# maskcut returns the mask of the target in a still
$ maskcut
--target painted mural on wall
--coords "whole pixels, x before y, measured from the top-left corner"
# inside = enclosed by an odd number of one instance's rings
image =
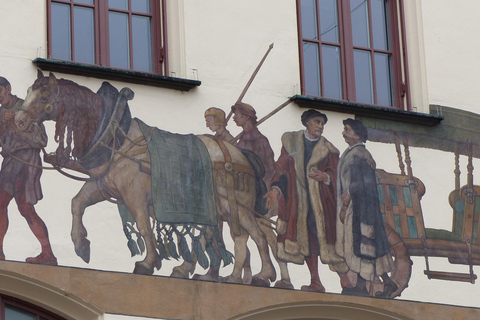
[[[3,163],[0,173],[0,236],[2,241],[8,227],[7,206],[13,197],[43,249],[37,257],[27,258],[25,262],[56,265],[57,261],[49,243],[47,228],[35,212],[34,204],[41,199],[40,176],[42,169],[40,154],[47,140],[43,125],[44,121],[56,121],[54,140],[58,146],[53,154],[44,153],[44,160],[69,178],[84,181],[84,185],[72,200],[72,217],[71,236],[76,254],[86,262],[90,262],[90,243],[83,221],[84,209],[103,201],[116,202],[121,217],[127,245],[132,256],[143,255],[144,259],[136,263],[133,273],[150,275],[162,268],[162,263],[174,259],[184,261],[172,270],[173,277],[294,289],[287,266],[294,264],[307,266],[311,281],[300,288],[305,291],[326,292],[319,273],[319,261],[330,269],[338,278],[344,295],[397,298],[408,285],[412,270],[411,256],[425,256],[427,277],[455,281],[474,282],[473,265],[480,264],[478,238],[479,187],[474,186],[471,163],[474,151],[471,145],[458,143],[444,147],[456,155],[458,172],[458,157],[460,153],[469,155],[468,184],[462,188],[458,180],[449,200],[454,212],[453,232],[425,228],[421,208],[425,185],[412,172],[408,145],[434,144],[411,132],[401,132],[369,123],[368,119],[344,119],[342,134],[348,148],[340,150],[322,135],[329,122],[326,115],[316,110],[305,110],[298,121],[298,131],[283,133],[281,154],[276,162],[268,138],[259,131],[256,111],[252,106],[239,100],[232,107],[228,116],[224,110],[212,107],[205,111],[205,124],[215,134],[181,135],[161,130],[131,116],[128,103],[135,95],[128,87],[119,91],[106,81],[96,93],[72,81],[44,75],[39,71],[38,77],[28,91],[25,101],[11,95],[11,85],[3,78],[0,83],[2,146]],[[366,146],[366,140],[396,144],[400,173],[390,173],[381,169]],[[469,265],[469,274],[429,271],[428,257],[446,257],[450,263]],[[233,137],[226,128],[232,114],[234,123],[243,130],[238,137]],[[254,253],[260,256],[261,270],[253,276],[251,263]],[[233,264],[231,275],[221,276],[221,267]],[[246,244],[250,237],[259,251],[251,252]],[[233,251],[225,245],[227,235],[233,239]],[[207,270],[205,274],[193,274],[198,266]],[[89,177],[67,173],[64,169],[74,170]],[[228,225],[229,235],[223,232],[224,224]],[[9,259],[2,252],[1,259]]]

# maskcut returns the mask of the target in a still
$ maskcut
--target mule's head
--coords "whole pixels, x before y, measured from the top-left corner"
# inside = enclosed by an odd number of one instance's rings
[[[20,131],[27,131],[33,123],[41,123],[47,120],[56,120],[58,114],[59,102],[59,88],[57,80],[54,74],[50,72],[49,77],[44,77],[43,73],[39,69],[37,76],[37,78],[32,86],[28,89],[26,98],[20,110],[16,113],[15,122]]]

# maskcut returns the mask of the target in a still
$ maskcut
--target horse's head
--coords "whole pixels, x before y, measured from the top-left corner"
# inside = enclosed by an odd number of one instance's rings
[[[43,73],[39,69],[37,78],[32,86],[28,89],[26,98],[21,108],[15,117],[15,122],[20,131],[27,131],[33,123],[41,123],[47,120],[56,120],[58,113],[58,101],[59,88],[57,80],[54,74],[50,73],[49,77],[44,77]]]

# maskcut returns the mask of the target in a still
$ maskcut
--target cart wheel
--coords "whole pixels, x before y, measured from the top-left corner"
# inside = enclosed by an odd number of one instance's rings
[[[394,268],[389,277],[397,284],[398,288],[391,296],[390,298],[394,298],[400,296],[402,292],[408,285],[411,275],[413,261],[412,263],[406,246],[401,237],[389,224],[385,223],[385,228],[391,252],[394,262]],[[375,296],[375,293],[379,291],[383,291],[384,284],[379,278],[377,280],[369,283],[367,288],[372,296]]]

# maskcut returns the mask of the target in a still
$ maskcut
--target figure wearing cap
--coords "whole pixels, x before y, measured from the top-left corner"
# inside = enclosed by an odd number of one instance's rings
[[[26,219],[31,230],[41,245],[41,252],[38,256],[26,258],[26,262],[53,265],[57,265],[57,259],[53,253],[49,239],[47,227],[35,210],[34,205],[43,198],[40,181],[41,173],[42,175],[40,152],[41,148],[46,146],[47,139],[43,125],[35,126],[31,130],[20,133],[12,120],[24,101],[11,93],[12,88],[8,80],[0,76],[0,136],[2,143],[2,154],[3,160],[0,172],[0,260],[4,260],[3,243],[8,227],[8,205],[14,198],[20,214]]]
[[[205,116],[206,126],[213,132],[215,132],[215,137],[228,142],[232,141],[234,138],[226,128],[226,119],[225,112],[220,109],[215,107],[211,107],[205,111]]]
[[[311,285],[305,285],[300,288],[306,291],[326,292],[321,282],[318,271],[318,258],[324,264],[328,264],[331,269],[339,274],[342,287],[352,287],[347,275],[348,268],[343,259],[335,252],[336,232],[336,186],[337,166],[339,158],[339,150],[323,136],[324,126],[328,120],[326,115],[315,110],[306,110],[301,117],[301,122],[307,129],[294,132],[285,132],[282,137],[282,149],[281,154],[275,165],[276,172],[269,192],[265,195],[268,208],[278,203],[278,210],[277,231],[278,235],[277,254],[280,259],[297,264],[307,264],[311,277]]]
[[[369,296],[366,286],[366,280],[373,281],[379,276],[384,280],[384,292],[376,292],[376,296],[388,298],[398,289],[397,285],[390,279],[387,273],[393,270],[394,266],[387,237],[385,230],[379,203],[375,171],[376,165],[372,156],[364,144],[367,139],[367,130],[361,121],[349,118],[343,121],[344,127],[342,134],[348,146],[340,158],[338,166],[337,193],[337,208],[338,214],[336,252],[344,258],[350,270],[357,274],[356,284],[354,288],[343,289],[342,294]]]
[[[254,109],[251,105],[241,102],[237,102],[231,107],[234,114],[233,119],[235,123],[243,129],[242,133],[240,135],[236,146],[240,148],[252,151],[261,159],[265,169],[265,176],[263,180],[267,186],[269,185],[274,173],[274,153],[267,138],[259,131],[256,125],[257,121],[256,111]]]

